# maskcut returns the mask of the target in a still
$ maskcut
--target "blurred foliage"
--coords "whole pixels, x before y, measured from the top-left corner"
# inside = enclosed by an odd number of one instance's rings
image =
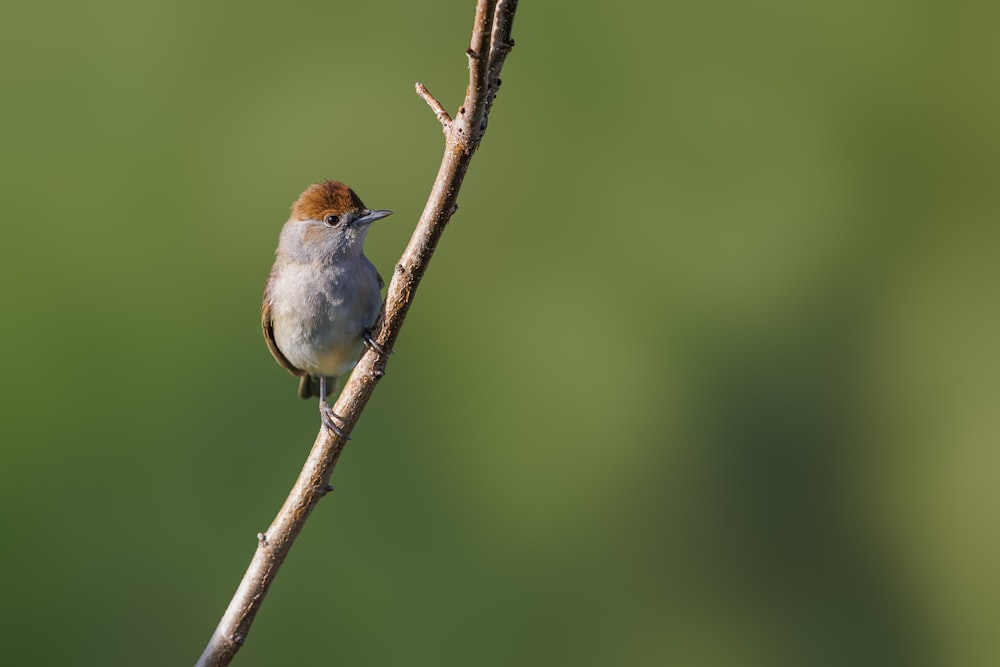
[[[982,2],[521,3],[511,55],[488,133],[388,370],[335,474],[336,493],[320,505],[282,572],[236,664],[469,665],[994,665],[1000,662],[999,618],[1000,317],[998,9]],[[271,360],[258,331],[259,298],[286,208],[307,184],[328,177],[350,182],[368,204],[397,211],[369,236],[368,254],[387,275],[406,242],[436,172],[442,144],[438,123],[412,89],[421,80],[453,110],[462,96],[473,2],[132,3],[113,1],[9,6],[0,29],[3,237],[4,366],[0,484],[5,534],[0,632],[7,664],[179,665],[196,660],[319,427],[314,404],[295,399],[295,381]]]

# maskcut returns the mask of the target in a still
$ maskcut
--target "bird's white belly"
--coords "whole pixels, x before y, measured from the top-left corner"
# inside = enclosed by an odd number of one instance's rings
[[[342,270],[332,271],[327,266],[328,281],[320,281],[315,266],[309,265],[285,266],[280,278],[272,286],[272,319],[275,341],[279,349],[292,364],[312,375],[339,376],[349,372],[356,364],[363,350],[362,334],[374,321],[381,302],[378,288],[373,276],[369,279],[355,271]]]

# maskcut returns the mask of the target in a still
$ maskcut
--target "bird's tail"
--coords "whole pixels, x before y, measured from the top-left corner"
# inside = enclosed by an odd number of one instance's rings
[[[303,399],[309,399],[313,397],[320,398],[320,377],[306,374],[301,377],[298,392],[299,397]],[[326,379],[326,389],[328,398],[336,393],[337,383],[337,377],[329,375]]]

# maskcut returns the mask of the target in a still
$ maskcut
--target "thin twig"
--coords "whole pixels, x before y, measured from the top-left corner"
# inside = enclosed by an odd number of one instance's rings
[[[485,132],[488,121],[488,117],[494,100],[501,84],[500,73],[506,58],[514,46],[514,41],[511,36],[511,32],[514,16],[517,6],[517,0],[500,0],[496,9],[497,19],[494,23],[491,39],[488,69],[488,78],[489,84],[487,93],[483,118],[480,131]]]
[[[448,112],[443,106],[428,90],[423,84],[418,82],[415,86],[417,94],[423,98],[435,113],[438,119],[441,123],[446,136],[453,119]]]
[[[446,145],[438,174],[427,202],[409,243],[396,266],[388,288],[382,313],[373,330],[377,346],[367,348],[334,406],[345,433],[351,432],[384,372],[388,359],[376,349],[392,350],[416,291],[447,222],[457,209],[457,196],[472,158],[481,140],[490,106],[497,89],[503,60],[513,43],[509,37],[517,0],[479,0],[469,53],[470,79],[464,105],[454,119],[423,86],[417,83],[417,93],[426,100],[445,127]],[[234,596],[198,662],[196,667],[223,667],[228,665],[245,640],[262,601],[295,540],[316,504],[330,489],[329,480],[347,440],[322,427],[297,481],[268,530],[257,535],[257,550]]]
[[[497,0],[478,2],[476,18],[469,48],[466,52],[469,60],[470,80],[463,107],[458,112],[464,123],[455,134],[468,134],[471,140],[468,149],[474,152],[478,146],[484,125],[485,111],[489,85],[489,55]]]
[[[489,64],[488,68],[490,81],[494,82],[498,80],[501,69],[507,56],[514,46],[514,41],[511,37],[512,24],[517,5],[517,0],[499,0],[496,11],[497,19],[494,23],[490,46]]]

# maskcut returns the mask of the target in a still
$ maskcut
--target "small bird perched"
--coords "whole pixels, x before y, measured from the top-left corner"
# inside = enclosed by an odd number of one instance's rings
[[[368,210],[355,193],[343,183],[327,180],[307,188],[293,204],[290,217],[282,229],[274,263],[266,284],[262,307],[262,328],[267,345],[277,362],[300,379],[298,394],[302,399],[319,396],[321,418],[326,427],[346,438],[346,434],[332,421],[336,416],[327,402],[327,396],[336,389],[337,378],[355,367],[366,342],[381,352],[368,333],[380,310],[383,281],[374,266],[363,254],[363,247],[370,223],[392,214],[387,210]]]

